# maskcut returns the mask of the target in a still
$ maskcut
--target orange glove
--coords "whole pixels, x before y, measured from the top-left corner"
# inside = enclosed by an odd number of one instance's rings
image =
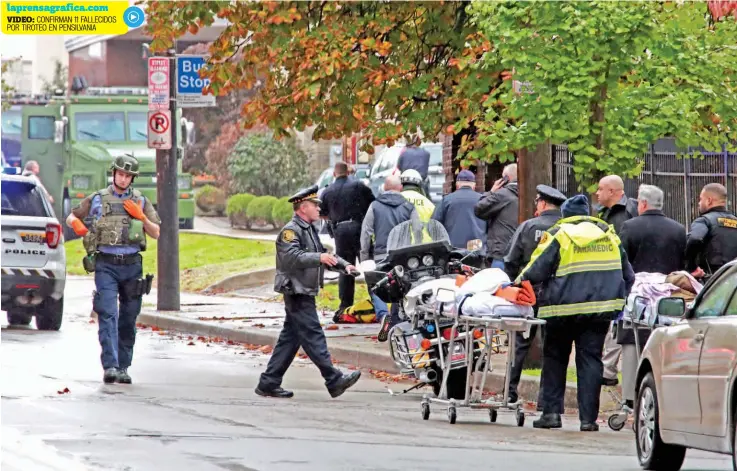
[[[89,232],[87,228],[81,220],[77,219],[76,219],[72,222],[71,226],[77,236],[84,236]]]
[[[145,218],[143,211],[142,202],[140,205],[133,202],[132,200],[128,199],[123,202],[124,208],[128,213],[131,216],[136,219],[143,221]]]

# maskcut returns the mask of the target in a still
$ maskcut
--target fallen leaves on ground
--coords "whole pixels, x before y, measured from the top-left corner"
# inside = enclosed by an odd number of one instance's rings
[[[266,345],[259,348],[257,349],[262,353],[267,354],[271,354],[273,351],[273,347],[270,345]]]
[[[410,378],[409,376],[401,374],[392,374],[385,371],[369,369],[369,373],[377,379],[383,382],[398,382],[404,380],[409,380]]]
[[[59,390],[58,389],[57,394],[62,395],[62,394],[66,394],[70,393],[70,391],[66,386],[63,390]]]
[[[340,326],[336,324],[332,324],[325,327],[325,330],[331,330],[329,331],[335,330],[339,330]]]
[[[261,323],[256,323],[258,324],[255,324],[251,327],[258,328],[264,328],[265,326],[265,325]]]

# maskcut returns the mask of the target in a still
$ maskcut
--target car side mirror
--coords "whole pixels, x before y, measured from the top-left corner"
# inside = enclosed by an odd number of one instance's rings
[[[672,297],[659,299],[657,306],[657,312],[659,316],[678,317],[682,317],[686,312],[686,304],[684,298]]]

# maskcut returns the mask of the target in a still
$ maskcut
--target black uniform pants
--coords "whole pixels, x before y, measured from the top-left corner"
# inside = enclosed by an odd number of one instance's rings
[[[360,252],[360,241],[361,223],[356,221],[352,221],[336,224],[334,233],[336,248],[336,254],[351,264],[355,264]],[[345,275],[341,274],[339,278],[339,287],[340,309],[344,309],[354,304],[355,287],[355,278],[350,275]]]
[[[301,346],[312,362],[317,366],[325,380],[326,385],[330,390],[336,386],[342,377],[342,373],[334,367],[328,349],[324,332],[318,318],[314,296],[302,295],[290,295],[285,294],[284,299],[286,315],[283,327],[268,364],[265,372],[260,376],[259,389],[269,391],[281,386],[282,379]]]
[[[518,398],[518,393],[517,389],[520,381],[524,363],[526,357],[532,344],[535,340],[538,326],[532,326],[528,338],[525,339],[522,332],[516,332],[515,364],[511,369],[510,379],[509,394],[514,398]],[[538,406],[543,405],[542,373],[537,400]],[[540,330],[543,342],[545,338],[545,329],[543,328]]]
[[[603,372],[602,351],[610,322],[600,320],[596,316],[579,316],[547,318],[543,352],[542,386],[543,390],[543,413],[559,413],[564,407],[567,369],[573,342],[575,343],[577,376],[577,397],[579,409],[579,418],[582,423],[595,423],[598,417],[602,376]]]

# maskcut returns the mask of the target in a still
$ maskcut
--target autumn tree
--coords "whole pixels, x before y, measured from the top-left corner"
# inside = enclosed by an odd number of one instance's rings
[[[690,2],[532,2],[481,2],[472,4],[471,11],[479,31],[494,40],[493,47],[480,63],[474,64],[476,71],[514,69],[514,78],[523,83],[522,93],[516,93],[509,82],[486,97],[484,119],[475,119],[480,133],[471,154],[503,154],[518,149],[532,147],[549,139],[554,143],[566,144],[575,155],[574,172],[581,186],[590,188],[603,174],[638,175],[641,170],[641,157],[647,146],[660,137],[674,136],[680,146],[702,146],[708,150],[718,150],[737,139],[737,23],[729,21],[709,25],[704,5]]]
[[[41,89],[43,93],[50,94],[54,94],[57,90],[61,90],[62,92],[66,92],[68,83],[68,67],[64,65],[57,59],[54,63],[54,70],[53,75],[50,80],[40,77],[42,81],[42,85]]]
[[[11,59],[2,61],[0,79],[1,92],[3,96],[11,94],[15,92],[15,88],[6,81],[6,76],[10,71],[11,67],[13,67],[15,63],[18,59]],[[10,101],[6,99],[2,99],[2,112],[10,108]]]
[[[315,125],[313,139],[329,139],[357,133],[369,139],[365,150],[372,151],[372,145],[388,144],[421,131],[427,140],[432,140],[449,125],[480,112],[481,97],[501,82],[498,72],[470,77],[470,65],[491,46],[475,33],[466,10],[468,2],[198,2],[152,2],[148,3],[148,27],[154,38],[150,46],[158,52],[172,46],[173,40],[186,32],[196,33],[200,27],[211,25],[217,16],[230,23],[210,47],[208,65],[200,74],[212,80],[207,93],[226,95],[239,90],[255,90],[253,97],[242,105],[241,115],[244,126],[249,127],[262,123],[273,129],[277,137],[286,136],[290,129],[302,130]]]

